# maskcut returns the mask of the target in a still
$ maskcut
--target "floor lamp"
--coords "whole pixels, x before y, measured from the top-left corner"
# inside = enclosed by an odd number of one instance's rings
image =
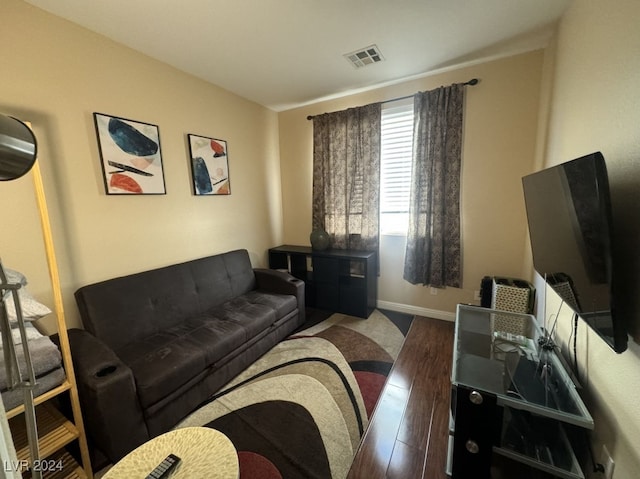
[[[9,181],[22,177],[31,170],[33,179],[49,272],[53,292],[54,306],[57,318],[59,342],[64,351],[69,351],[69,341],[65,324],[60,283],[42,178],[37,160],[37,141],[30,127],[20,120],[0,114],[0,189],[2,181]],[[21,378],[11,334],[10,326],[4,305],[4,301],[0,301],[0,321],[3,343],[10,346],[4,349],[7,368],[7,379],[24,389],[25,420],[27,431],[31,460],[35,462],[39,457],[38,440],[32,387],[36,384],[31,364],[17,292],[21,285],[8,283],[0,261],[0,288],[1,298],[10,293],[14,297],[27,367],[27,380]],[[77,395],[77,390],[74,386],[70,391],[73,397],[72,404],[73,413],[76,420],[76,427],[84,433]],[[70,356],[63,354],[63,362],[68,377],[73,382],[73,366]],[[90,464],[86,440],[80,441],[80,450],[85,466]],[[41,472],[34,469],[32,478],[41,479]],[[90,469],[87,473],[91,475]]]

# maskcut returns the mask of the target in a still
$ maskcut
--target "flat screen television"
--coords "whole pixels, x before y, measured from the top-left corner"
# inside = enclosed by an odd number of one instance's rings
[[[597,152],[530,174],[522,179],[533,258],[534,268],[561,298],[569,306],[618,353],[627,349],[627,332],[622,318],[616,316],[613,283],[615,279],[612,242],[613,238],[611,206],[608,177],[603,154]]]

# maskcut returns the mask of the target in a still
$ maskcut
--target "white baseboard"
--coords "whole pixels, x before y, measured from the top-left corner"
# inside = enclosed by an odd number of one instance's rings
[[[409,314],[422,316],[432,318],[453,322],[455,322],[455,313],[436,310],[409,305],[385,301],[377,300],[377,308]]]

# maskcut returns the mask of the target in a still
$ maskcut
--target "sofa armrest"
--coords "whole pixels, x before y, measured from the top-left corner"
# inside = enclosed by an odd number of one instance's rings
[[[256,277],[257,288],[263,291],[280,294],[288,294],[296,296],[298,304],[299,316],[300,325],[305,321],[305,285],[303,281],[293,276],[288,273],[272,269],[254,268],[254,272]]]
[[[79,396],[88,437],[92,444],[99,449],[114,463],[136,447],[148,440],[149,436],[137,395],[135,380],[131,369],[119,359],[117,355],[104,343],[87,331],[79,329],[70,329],[68,332]]]

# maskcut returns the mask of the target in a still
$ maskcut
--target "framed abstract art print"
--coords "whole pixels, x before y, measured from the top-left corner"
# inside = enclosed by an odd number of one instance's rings
[[[106,193],[110,195],[166,194],[159,133],[159,128],[155,125],[126,119],[94,112],[94,117]]]
[[[190,134],[187,134],[190,151],[190,155],[194,192],[195,195],[231,195],[229,176],[229,172],[227,142],[223,140]]]

